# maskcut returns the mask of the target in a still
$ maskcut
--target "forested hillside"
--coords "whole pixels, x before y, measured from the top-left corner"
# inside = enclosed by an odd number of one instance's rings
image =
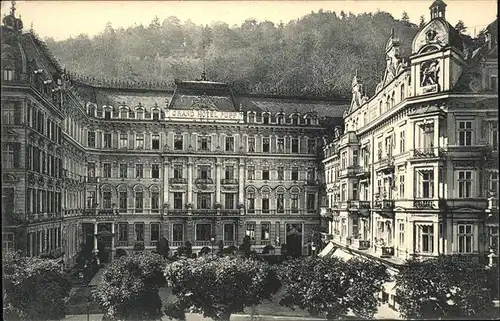
[[[267,21],[261,22],[249,19],[239,26],[230,26],[224,23],[215,23],[209,26],[198,26],[189,21],[182,23],[175,17],[170,17],[162,21],[157,17],[147,26],[142,25],[116,29],[108,24],[101,34],[91,38],[85,35],[57,42],[52,39],[46,39],[48,47],[65,68],[75,73],[100,79],[134,81],[165,81],[170,82],[174,79],[190,80],[199,79],[203,70],[203,54],[205,58],[208,80],[232,83],[236,92],[263,94],[328,96],[346,97],[350,95],[350,84],[356,70],[365,83],[370,96],[373,92],[385,68],[385,45],[393,28],[402,42],[404,56],[410,54],[411,41],[417,30],[417,26],[409,22],[406,15],[399,21],[386,12],[368,13],[358,15],[321,11],[287,23],[276,24]]]

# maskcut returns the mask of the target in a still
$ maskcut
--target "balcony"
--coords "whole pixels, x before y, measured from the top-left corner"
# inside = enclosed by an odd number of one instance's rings
[[[195,180],[195,184],[200,185],[205,185],[212,184],[214,183],[212,179],[210,178],[198,178]]]
[[[380,215],[389,218],[393,218],[394,216],[394,211],[395,204],[394,200],[387,200],[383,199],[385,200],[375,200],[373,207],[373,211],[377,212]]]
[[[89,183],[99,183],[100,179],[99,177],[88,177],[87,175],[86,182]]]
[[[261,215],[266,217],[271,216],[312,216],[317,217],[317,210],[303,210],[295,209],[297,210],[291,209],[278,210],[274,209],[265,210],[259,209],[247,209],[245,213],[245,214],[250,215],[254,215],[259,216]]]
[[[260,245],[271,245],[272,243],[272,241],[270,240],[260,240]]]
[[[426,147],[428,148],[423,148],[415,149],[411,151],[410,158],[409,160],[412,162],[423,160],[432,160],[441,159],[445,157],[445,153],[444,149],[436,147]]]
[[[211,242],[212,241],[195,241],[194,244],[194,246],[201,246],[203,247],[208,246],[210,246],[208,247],[213,246]]]
[[[223,241],[224,247],[237,246],[236,242],[234,241],[224,241],[224,243]]]
[[[348,145],[358,145],[359,143],[358,137],[354,131],[348,131],[340,137],[339,144],[338,144],[340,148],[344,147]]]
[[[480,210],[484,210],[488,208],[489,202],[487,198],[466,198],[462,199],[452,199],[442,200],[447,208],[447,209],[451,210],[464,208]]]
[[[239,181],[236,179],[222,179],[221,182],[222,185],[237,185]]]
[[[361,180],[365,180],[370,178],[370,173],[371,175],[370,168],[367,166],[357,166],[356,169],[356,176]]]
[[[170,184],[187,184],[187,179],[185,178],[170,178],[169,181]]]
[[[392,246],[383,246],[375,245],[375,254],[379,255],[382,258],[389,258],[394,256],[394,247]]]
[[[439,200],[437,199],[416,199],[414,200],[413,201],[413,208],[416,209],[424,210],[431,209],[439,209]]]
[[[208,215],[210,216],[217,215],[218,210],[216,209],[193,209],[189,210],[192,214],[193,215],[201,216]]]
[[[394,158],[392,155],[388,154],[385,158],[379,160],[376,164],[376,168],[377,172],[389,173],[394,172]]]
[[[365,250],[369,249],[370,245],[370,241],[368,240],[364,240],[356,238],[352,238],[354,239],[351,239],[351,244],[349,245],[355,249],[361,250]]]
[[[129,242],[127,241],[116,241],[116,247],[125,247],[129,246]]]
[[[179,247],[184,245],[184,242],[182,241],[174,241],[170,244],[172,244],[172,247]]]
[[[348,166],[347,168],[343,169],[342,168],[339,172],[338,178],[355,177],[357,176],[357,167],[353,166]]]

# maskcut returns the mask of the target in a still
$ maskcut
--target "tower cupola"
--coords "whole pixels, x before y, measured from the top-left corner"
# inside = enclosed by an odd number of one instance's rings
[[[433,19],[440,18],[445,19],[445,15],[446,7],[447,6],[445,2],[441,0],[435,0],[430,7],[429,6],[431,16],[431,20]]]

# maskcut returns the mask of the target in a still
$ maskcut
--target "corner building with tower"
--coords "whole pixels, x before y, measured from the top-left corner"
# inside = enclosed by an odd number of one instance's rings
[[[3,250],[22,250],[27,256],[39,256],[60,261],[67,267],[72,266],[79,252],[85,248],[97,254],[102,262],[110,262],[118,251],[154,250],[159,239],[165,236],[172,252],[189,240],[195,253],[205,246],[238,246],[245,235],[251,236],[252,248],[260,252],[265,245],[272,245],[278,253],[281,243],[288,243],[295,254],[309,254],[308,239],[311,229],[320,224],[319,207],[324,182],[321,160],[322,145],[336,126],[340,126],[349,102],[340,100],[248,95],[235,95],[227,84],[208,81],[177,81],[173,84],[129,83],[90,79],[73,75],[61,68],[42,41],[31,32],[24,32],[21,20],[12,12],[3,19],[2,34],[2,137],[2,190]]]
[[[430,7],[430,21],[417,32],[413,40],[410,53],[402,53],[399,40],[393,32],[386,46],[387,67],[374,95],[370,99],[363,94],[361,79],[355,76],[352,83],[352,103],[344,115],[344,131],[335,133],[334,139],[323,148],[327,197],[322,204],[321,215],[329,226],[330,243],[321,255],[334,255],[346,258],[361,256],[384,262],[394,275],[407,258],[422,260],[448,254],[460,260],[476,260],[490,265],[498,261],[498,83],[497,20],[490,24],[477,44],[465,44],[460,34],[445,19],[446,5],[442,0],[435,0]],[[384,298],[393,306],[397,306],[393,281],[384,286]]]

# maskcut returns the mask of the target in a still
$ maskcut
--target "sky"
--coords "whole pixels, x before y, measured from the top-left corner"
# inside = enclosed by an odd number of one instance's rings
[[[183,22],[189,20],[196,24],[209,24],[215,21],[221,21],[233,25],[241,25],[248,17],[261,21],[267,20],[277,23],[293,20],[320,9],[339,12],[342,10],[356,14],[366,12],[387,11],[399,20],[403,11],[407,12],[412,22],[417,23],[422,14],[428,22],[430,14],[428,9],[433,0],[347,0],[325,1],[173,1],[98,1],[94,0],[78,1],[16,1],[16,15],[21,15],[25,28],[29,29],[32,24],[36,33],[43,38],[50,37],[56,40],[63,40],[83,33],[92,36],[102,32],[107,22],[111,23],[113,28],[126,27],[142,24],[146,27],[157,15],[160,21],[174,15]],[[495,19],[497,15],[497,2],[493,0],[444,0],[447,4],[446,18],[453,26],[461,19],[468,28],[467,33],[474,35]],[[9,13],[11,2],[1,0],[1,15]]]

